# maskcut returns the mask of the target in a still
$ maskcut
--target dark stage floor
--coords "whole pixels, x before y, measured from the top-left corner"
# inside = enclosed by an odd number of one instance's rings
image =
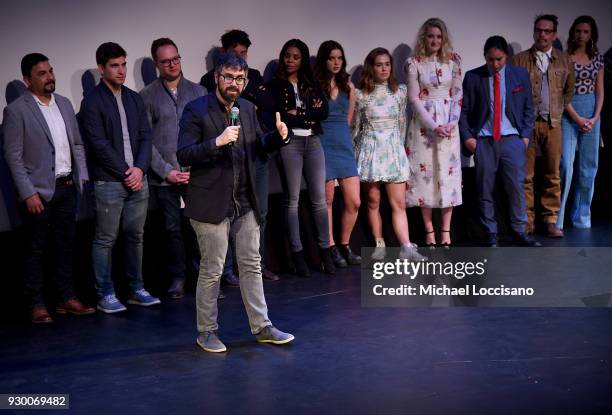
[[[194,294],[178,301],[166,301],[156,309],[129,307],[128,312],[118,316],[58,317],[54,325],[32,327],[15,321],[0,328],[0,393],[70,393],[71,414],[300,414],[304,413],[381,414],[577,414],[612,413],[612,312],[610,308],[537,309],[463,308],[373,309],[360,307],[359,270],[355,268],[338,273],[334,278],[318,274],[308,280],[291,277],[265,285],[272,321],[279,327],[296,335],[295,343],[284,347],[258,345],[250,334],[238,289],[227,288],[228,297],[220,306],[221,339],[228,345],[228,353],[219,355],[205,353],[196,346]],[[612,223],[599,224],[591,231],[568,230],[566,238],[560,241],[545,240],[548,246],[612,246]]]

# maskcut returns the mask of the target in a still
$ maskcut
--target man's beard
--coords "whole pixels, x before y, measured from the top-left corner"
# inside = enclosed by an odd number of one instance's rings
[[[221,96],[223,97],[225,101],[230,102],[232,102],[236,100],[240,94],[240,90],[237,88],[233,87],[229,87],[224,90],[220,92]],[[230,94],[230,92],[235,92],[235,95]]]
[[[55,90],[55,82],[47,82],[49,83],[45,84],[43,90],[47,93],[53,93]]]

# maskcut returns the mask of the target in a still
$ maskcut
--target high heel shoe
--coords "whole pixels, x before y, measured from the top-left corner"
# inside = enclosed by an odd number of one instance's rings
[[[338,247],[334,245],[330,247],[331,260],[332,258],[333,263],[336,268],[344,268],[348,266],[348,263],[346,259],[342,256]]]
[[[327,274],[331,275],[335,274],[336,269],[333,261],[330,248],[320,248],[319,252],[320,252],[322,271]]]
[[[450,249],[451,245],[452,245],[450,241],[448,242],[442,243],[438,246],[442,247],[447,250]],[[450,238],[450,230],[440,230],[441,233],[448,233]]]
[[[426,246],[431,250],[432,250],[436,248],[435,235],[434,236],[434,240],[433,242],[425,243],[425,247]],[[435,234],[435,230],[430,230],[432,231],[427,231],[426,230],[425,235]],[[427,236],[426,239],[427,241]]]
[[[292,252],[293,263],[295,268],[295,272],[298,276],[306,278],[311,277],[310,271],[304,257],[304,252],[302,251]]]

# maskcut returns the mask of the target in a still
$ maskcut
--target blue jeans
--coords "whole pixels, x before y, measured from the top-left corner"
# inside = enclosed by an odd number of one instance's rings
[[[284,206],[286,210],[286,223],[289,233],[291,252],[298,252],[303,250],[300,235],[298,208],[302,177],[302,174],[306,181],[311,203],[311,208],[317,233],[319,248],[329,248],[329,233],[327,209],[325,194],[325,159],[323,150],[318,136],[294,136],[288,144],[280,149],[280,158],[282,162],[283,175],[281,177],[284,193]]]
[[[201,260],[196,292],[197,327],[199,332],[218,330],[218,311],[217,302],[221,277],[230,236],[236,241],[236,257],[240,279],[240,291],[247,313],[251,330],[253,334],[260,332],[265,327],[271,325],[264,294],[260,264],[259,247],[259,228],[253,210],[238,218],[232,222],[227,218],[218,224],[205,223],[191,220],[192,225],[196,233],[201,251]]]
[[[112,250],[121,229],[124,239],[124,269],[128,280],[129,288],[132,293],[143,288],[142,270],[143,242],[144,227],[147,213],[149,192],[147,182],[144,178],[143,188],[137,192],[130,191],[120,182],[95,181],[94,188],[96,207],[96,228],[95,235],[92,245],[92,259],[98,297],[114,294],[114,290],[111,273],[112,267]]]
[[[562,189],[560,210],[557,222],[557,226],[562,229],[564,224],[565,209],[568,201],[573,175],[573,169],[576,152],[578,152],[578,168],[575,184],[572,207],[570,213],[572,225],[577,228],[591,228],[590,208],[593,196],[595,178],[597,173],[600,130],[600,120],[595,124],[590,132],[581,132],[577,124],[564,114],[562,121],[562,132],[563,136],[562,153],[560,168],[561,185]],[[594,115],[596,102],[595,94],[587,94],[583,95],[575,95],[572,99],[572,105],[576,112],[582,117],[589,119]]]

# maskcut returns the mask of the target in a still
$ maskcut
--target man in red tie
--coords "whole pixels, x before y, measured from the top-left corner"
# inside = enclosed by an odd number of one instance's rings
[[[532,239],[526,232],[527,217],[524,187],[526,168],[526,159],[525,154],[534,126],[533,103],[531,93],[531,84],[526,70],[507,64],[508,46],[506,40],[500,36],[492,36],[485,42],[484,53],[486,64],[466,73],[463,83],[464,92],[460,122],[460,135],[466,150],[474,156],[476,171],[476,186],[480,221],[487,235],[485,245],[492,247],[497,246],[497,227],[493,194],[497,175],[500,175],[509,200],[510,223],[515,243],[522,246],[540,246],[540,243]]]

